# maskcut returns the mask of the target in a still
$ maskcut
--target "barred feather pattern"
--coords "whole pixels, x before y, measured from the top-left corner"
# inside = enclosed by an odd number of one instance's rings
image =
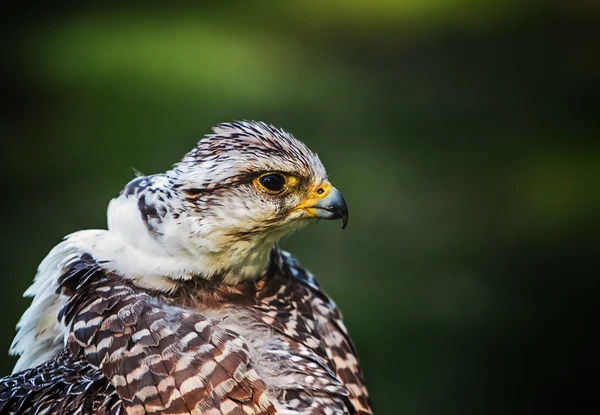
[[[217,321],[205,317],[196,312],[168,305],[109,274],[95,280],[89,265],[83,265],[81,269],[71,273],[62,282],[63,290],[68,293],[73,281],[77,286],[70,301],[59,318],[64,318],[66,324],[73,324],[69,345],[73,354],[83,354],[89,363],[99,368],[115,387],[128,414],[246,414],[267,415],[275,412],[265,393],[266,386],[250,365],[247,345],[237,334],[219,326]]]
[[[191,287],[183,287],[167,300],[186,308],[194,308],[208,315],[221,308],[219,315],[245,315],[242,323],[255,330],[268,329],[278,342],[269,341],[270,353],[261,353],[262,364],[255,366],[260,376],[263,367],[276,366],[278,371],[287,374],[289,380],[287,384],[276,386],[268,384],[270,394],[290,413],[313,414],[346,414],[367,415],[371,413],[368,394],[354,348],[336,305],[322,290],[312,274],[300,266],[289,253],[275,248],[271,253],[270,264],[264,276],[257,281],[246,281],[234,286],[220,284],[206,285],[202,282],[197,282]],[[273,365],[266,364],[268,359],[274,359]],[[233,329],[240,330],[239,325],[234,325]],[[264,377],[269,378],[271,374],[266,373]]]
[[[289,254],[275,249],[271,253],[270,264],[261,279],[230,286],[215,279],[183,281],[171,294],[148,290],[103,269],[88,254],[72,265],[59,281],[60,293],[69,298],[59,315],[61,322],[71,328],[66,349],[56,358],[40,366],[13,375],[0,381],[0,413],[53,414],[204,414],[208,415],[335,414],[371,415],[367,393],[353,347],[335,305],[321,290],[312,275],[300,267]],[[252,333],[266,333],[263,340]]]
[[[0,383],[0,413],[10,415],[66,414],[81,415],[121,415],[125,413],[119,397],[115,389],[100,370],[90,365],[83,359],[75,358],[69,350],[64,350],[58,357],[43,364],[3,379]]]

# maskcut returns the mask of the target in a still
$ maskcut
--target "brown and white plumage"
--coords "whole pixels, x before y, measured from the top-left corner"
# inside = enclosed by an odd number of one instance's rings
[[[14,374],[0,381],[0,413],[79,414],[371,414],[368,398],[354,350],[335,304],[322,292],[313,276],[275,246],[278,239],[315,218],[348,218],[342,198],[326,180],[325,171],[315,154],[286,132],[260,122],[223,123],[168,173],[135,179],[109,206],[109,230],[80,232],[70,235],[44,259],[29,294],[35,298],[21,320],[11,351],[21,355]],[[281,174],[286,184],[278,191],[262,187],[262,178],[271,174]]]

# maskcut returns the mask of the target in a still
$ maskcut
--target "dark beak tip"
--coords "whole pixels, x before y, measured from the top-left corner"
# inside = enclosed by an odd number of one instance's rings
[[[341,227],[343,231],[346,227],[348,223],[348,215],[346,215],[342,217],[342,225]]]

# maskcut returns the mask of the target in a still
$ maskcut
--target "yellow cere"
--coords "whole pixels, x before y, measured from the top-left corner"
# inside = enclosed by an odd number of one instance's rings
[[[319,185],[312,189],[308,194],[306,199],[298,205],[297,209],[301,209],[305,210],[315,217],[316,213],[312,208],[315,204],[325,197],[330,193],[332,186],[328,181],[324,181]]]

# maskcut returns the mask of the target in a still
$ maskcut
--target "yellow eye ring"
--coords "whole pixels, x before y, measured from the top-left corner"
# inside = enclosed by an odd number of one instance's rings
[[[293,185],[296,181],[295,177],[290,175],[278,172],[269,172],[260,175],[254,180],[254,184],[258,189],[271,194],[281,194],[285,192],[289,187]]]

